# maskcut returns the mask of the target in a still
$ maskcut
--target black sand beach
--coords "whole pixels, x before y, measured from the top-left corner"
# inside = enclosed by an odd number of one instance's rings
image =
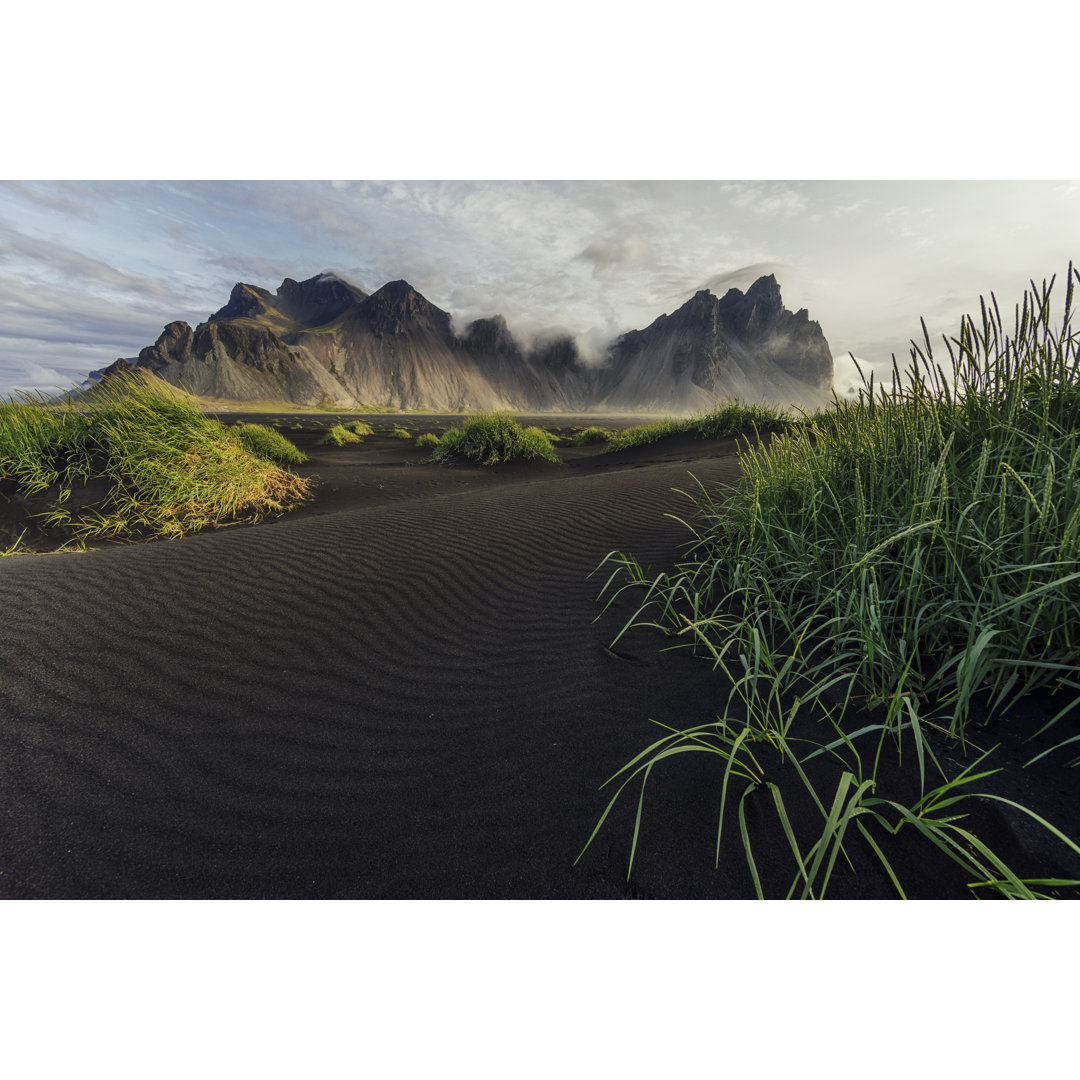
[[[637,795],[628,792],[577,866],[574,862],[608,800],[599,785],[661,733],[650,718],[682,728],[714,719],[728,689],[701,658],[665,651],[660,635],[636,629],[610,650],[625,605],[596,622],[604,573],[589,578],[606,553],[619,548],[658,568],[671,568],[690,534],[672,517],[693,510],[681,491],[733,481],[738,471],[735,442],[680,439],[615,455],[560,446],[565,465],[513,464],[493,468],[418,464],[425,452],[385,431],[399,421],[415,433],[445,427],[448,417],[375,417],[376,433],[359,446],[316,447],[310,418],[276,418],[312,461],[297,471],[322,478],[312,502],[279,519],[167,541],[109,546],[79,553],[11,557],[0,561],[0,894],[7,898],[519,898],[523,899],[750,898],[754,893],[736,831],[725,835],[719,870],[714,867],[720,770],[706,755],[688,754],[652,774],[632,876],[626,874]],[[1069,851],[996,803],[975,807],[968,824],[1021,873],[1080,877]],[[1021,773],[1011,767],[979,786],[1023,801],[1076,839],[1080,774],[1060,751]],[[912,835],[890,849],[908,893],[919,898],[968,897],[965,878]],[[829,892],[839,898],[894,898],[897,894],[876,862],[854,852],[855,872],[838,872]],[[796,869],[785,845],[760,839],[761,879],[782,896]],[[1021,743],[1021,725],[998,725],[979,745],[1002,744],[996,765],[1027,761],[1049,743]],[[750,829],[781,839],[763,802],[752,806]],[[563,417],[557,426],[606,421]]]

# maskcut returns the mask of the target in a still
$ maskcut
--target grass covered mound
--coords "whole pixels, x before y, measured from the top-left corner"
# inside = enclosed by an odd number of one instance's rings
[[[480,414],[471,418],[461,426],[447,430],[432,449],[431,461],[444,461],[462,459],[486,465],[498,464],[514,460],[543,460],[556,463],[560,461],[553,449],[551,436],[538,427],[523,428],[509,414],[493,412]]]
[[[362,442],[362,435],[350,430],[341,424],[336,424],[330,428],[320,440],[318,444],[340,447],[347,444],[353,444]]]
[[[1080,846],[1027,809],[973,786],[997,770],[985,754],[960,772],[941,764],[940,749],[973,740],[973,716],[1008,721],[1015,705],[1036,692],[1054,689],[1056,703],[1025,736],[1047,733],[1080,703],[1080,341],[1070,322],[1076,273],[1070,265],[1063,319],[1050,318],[1052,282],[1026,294],[1007,335],[995,299],[946,342],[947,365],[934,357],[925,328],[904,376],[894,363],[892,386],[875,388],[872,376],[858,395],[741,454],[741,479],[733,491],[700,494],[690,557],[671,574],[650,575],[630,556],[617,552],[606,592],[645,586],[647,595],[627,625],[652,625],[706,656],[731,687],[714,724],[665,735],[617,774],[623,785],[645,781],[654,764],[690,749],[716,755],[727,805],[737,804],[738,835],[760,896],[764,890],[757,875],[744,807],[757,791],[766,791],[777,843],[792,849],[791,895],[821,896],[851,843],[866,842],[904,896],[882,844],[902,829],[918,834],[970,875],[971,889],[1027,898],[1080,882],[1048,878],[1022,879],[963,825],[969,799],[978,794],[1030,817],[1076,855]],[[917,800],[878,790],[879,768],[888,759],[915,773]],[[786,813],[793,791],[777,782],[782,774],[821,810],[817,822],[795,822]],[[837,764],[827,788],[809,777],[824,755]],[[1080,740],[1073,734],[1037,757]],[[778,755],[785,773],[764,767]]]
[[[298,465],[308,462],[308,457],[291,442],[277,431],[269,426],[255,423],[244,423],[237,425],[234,429],[245,449],[256,457],[283,465]]]
[[[270,512],[284,511],[309,495],[311,483],[248,449],[247,441],[257,440],[264,451],[273,443],[280,454],[282,446],[264,434],[240,433],[203,414],[191,398],[151,377],[133,372],[115,376],[85,392],[51,400],[27,396],[0,404],[0,480],[23,497],[55,492],[51,510],[42,523],[49,528],[63,528],[71,540],[82,541],[96,537],[171,537],[230,522],[256,520]],[[100,479],[106,481],[103,499],[73,509],[72,492]]]
[[[768,430],[777,431],[792,427],[797,422],[789,413],[764,405],[748,405],[733,400],[719,404],[709,413],[688,418],[664,420],[645,425],[636,425],[608,435],[606,450],[618,451],[637,446],[651,444],[672,436],[690,434],[702,438],[716,439]],[[590,441],[599,441],[598,435],[603,429],[589,428]]]
[[[576,447],[610,442],[615,434],[613,430],[593,425],[585,428],[573,435],[570,444]]]

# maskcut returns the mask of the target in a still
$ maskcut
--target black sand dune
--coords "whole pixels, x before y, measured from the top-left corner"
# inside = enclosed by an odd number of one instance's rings
[[[753,893],[736,832],[726,833],[720,870],[713,867],[720,770],[703,755],[685,755],[650,781],[634,874],[625,878],[636,794],[618,807],[578,866],[572,864],[607,802],[598,785],[661,733],[649,717],[683,727],[713,719],[727,692],[702,660],[661,651],[661,638],[636,630],[610,651],[619,615],[596,621],[601,576],[588,577],[606,553],[618,547],[657,567],[670,567],[689,534],[665,513],[687,514],[691,503],[671,489],[730,481],[738,474],[734,444],[684,440],[610,457],[593,448],[564,451],[567,465],[411,466],[423,452],[381,433],[357,447],[317,448],[311,433],[286,432],[313,456],[303,471],[324,478],[312,504],[273,522],[222,529],[176,541],[106,547],[85,553],[9,558],[0,563],[0,895],[10,898],[749,898]],[[1062,853],[988,804],[977,823],[1020,870],[1078,874]],[[1073,834],[1079,771],[1044,762],[1010,790]],[[903,838],[892,850],[916,896],[965,896],[963,877]],[[848,897],[895,896],[880,869],[856,858],[857,875],[838,874],[831,892]],[[786,849],[760,841],[762,879],[783,892],[795,871]],[[766,836],[768,806],[751,805],[751,828]],[[1002,752],[1026,760],[1036,753],[1013,737]],[[439,428],[438,418],[407,417],[412,432]]]

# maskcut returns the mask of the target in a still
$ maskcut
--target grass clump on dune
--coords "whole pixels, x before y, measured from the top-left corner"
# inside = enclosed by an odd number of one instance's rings
[[[347,430],[356,435],[362,437],[374,434],[374,430],[370,425],[365,422],[357,420],[352,422],[345,426]]]
[[[72,483],[89,479],[92,470],[88,450],[93,438],[93,425],[89,417],[69,404],[56,404],[43,397],[23,395],[10,401],[0,401],[0,478],[14,482],[18,490],[28,495],[42,491],[62,481]]]
[[[327,445],[339,447],[350,444],[363,442],[361,436],[347,429],[341,423],[331,427],[319,441],[319,445]]]
[[[620,451],[636,446],[653,444],[664,438],[690,433],[692,429],[692,421],[688,419],[669,419],[644,425],[635,425],[614,433],[607,441],[607,451]]]
[[[732,491],[699,494],[690,557],[672,573],[649,578],[631,556],[616,552],[605,592],[645,587],[645,599],[625,626],[650,625],[707,657],[730,688],[714,724],[669,733],[615,774],[624,781],[600,821],[631,779],[644,784],[653,765],[689,749],[716,755],[723,777],[717,860],[727,791],[739,776],[748,782],[738,799],[739,835],[759,897],[765,892],[755,865],[744,808],[757,790],[767,791],[778,843],[792,851],[792,895],[823,895],[834,869],[847,861],[846,843],[863,842],[905,896],[883,846],[899,831],[914,832],[969,874],[971,890],[1028,898],[1080,884],[1073,879],[1021,878],[963,825],[966,799],[992,800],[1050,830],[1067,858],[1080,848],[1056,827],[1017,803],[970,786],[998,770],[984,765],[988,751],[959,773],[942,765],[933,745],[965,747],[974,737],[972,715],[1008,722],[1014,706],[1037,691],[1055,690],[1061,697],[1028,738],[1049,731],[1080,704],[1080,337],[1071,325],[1074,285],[1080,278],[1070,265],[1062,320],[1050,319],[1051,283],[1026,293],[1008,335],[995,299],[946,342],[948,364],[935,360],[926,329],[903,376],[894,362],[892,386],[875,388],[872,376],[854,401],[846,401],[741,454],[741,479]],[[816,824],[789,821],[778,776],[760,764],[777,752],[793,785],[807,789],[822,813]],[[880,762],[901,753],[919,794],[914,802],[877,790]],[[836,791],[818,791],[808,778],[809,761],[824,755],[836,761]],[[832,735],[811,741],[791,734],[799,718],[809,718]],[[1044,757],[1080,740],[1075,734],[1033,758]]]
[[[44,522],[47,527],[65,526],[73,539],[82,541],[96,537],[173,537],[214,525],[259,518],[269,512],[285,510],[309,495],[311,483],[248,451],[241,435],[202,413],[191,398],[155,378],[134,372],[117,375],[85,392],[50,399],[28,396],[0,404],[0,479],[9,480],[25,496],[58,488],[53,509]],[[99,477],[109,481],[109,492],[97,505],[86,505],[73,514],[68,505],[73,490]]]
[[[416,446],[420,448],[433,448],[439,446],[440,438],[437,434],[430,432],[426,432],[417,437],[416,442]]]
[[[596,426],[590,426],[576,433],[571,440],[571,445],[578,446],[609,442],[615,434],[612,430]]]
[[[234,429],[244,447],[254,456],[283,465],[298,465],[308,462],[308,457],[291,442],[277,431],[266,425],[250,423],[238,424]]]
[[[619,451],[635,446],[651,444],[672,436],[689,434],[702,438],[716,439],[738,435],[748,435],[764,430],[781,430],[791,427],[796,422],[790,413],[764,405],[749,405],[732,400],[720,404],[708,413],[688,418],[664,420],[645,425],[636,425],[612,434],[607,441],[607,451]],[[599,431],[603,429],[586,429],[590,431]]]
[[[522,428],[510,414],[494,412],[479,414],[471,418],[460,427],[452,428],[444,433],[433,448],[431,461],[446,461],[459,458],[487,465],[502,463],[514,460],[543,460],[556,463],[560,460],[553,450],[551,436],[537,427]]]

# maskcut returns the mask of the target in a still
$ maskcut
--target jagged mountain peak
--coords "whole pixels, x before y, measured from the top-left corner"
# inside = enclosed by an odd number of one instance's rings
[[[648,402],[663,408],[705,407],[719,396],[734,396],[745,400],[820,405],[832,382],[833,359],[819,325],[784,308],[777,280],[772,273],[758,278],[746,291],[730,288],[720,300],[706,288],[699,291],[671,315],[661,316],[643,330],[629,332],[612,343],[601,375],[606,400],[631,408],[635,402]]]
[[[325,272],[301,281],[286,276],[275,293],[241,282],[234,286],[227,304],[194,330],[185,323],[170,323],[154,345],[141,351],[137,363],[209,400],[286,402],[347,406],[361,403],[399,408],[561,410],[595,409],[696,411],[732,394],[748,401],[821,405],[831,386],[832,357],[819,325],[803,310],[794,315],[783,307],[779,285],[772,273],[757,279],[745,292],[730,288],[720,300],[707,287],[699,290],[671,315],[662,315],[645,329],[631,331],[612,343],[602,365],[584,363],[573,336],[552,330],[525,349],[516,342],[502,315],[473,320],[460,337],[452,331],[451,317],[402,279],[392,280],[370,295],[333,272]]]
[[[756,299],[775,298],[780,299],[780,288],[774,273],[761,276],[755,280],[747,290],[745,295],[749,298]]]
[[[463,339],[465,346],[471,351],[488,355],[501,355],[516,356],[521,354],[521,350],[508,327],[505,319],[501,314],[472,321],[466,328]]]
[[[357,314],[376,332],[399,335],[411,328],[422,328],[447,340],[452,339],[451,318],[449,314],[435,306],[406,281],[399,279],[386,284],[366,298],[357,310]]]
[[[398,279],[387,283],[370,295],[369,299],[384,304],[401,304],[410,303],[418,300],[426,304],[430,304],[410,283],[403,279]]]
[[[708,324],[712,326],[716,323],[718,307],[720,302],[715,295],[707,289],[701,289],[671,315],[665,318],[681,323]]]
[[[268,290],[239,281],[233,286],[228,303],[210,316],[208,321],[213,322],[236,318],[255,318],[266,313],[269,307],[273,305],[274,296]]]
[[[284,279],[276,294],[276,306],[286,316],[306,325],[315,326],[332,321],[342,316],[349,308],[364,301],[369,294],[332,272],[325,272],[300,282],[288,277]]]
[[[725,327],[731,332],[741,337],[749,339],[774,331],[786,315],[789,319],[792,315],[784,307],[779,285],[774,275],[770,274],[759,278],[743,293],[737,289],[730,289],[719,302],[718,310]]]
[[[302,293],[307,295],[318,294],[331,294],[338,295],[345,293],[365,299],[368,294],[358,287],[332,271],[325,271],[299,282],[290,277],[285,277],[277,290],[278,296]]]
[[[576,340],[569,334],[559,332],[538,339],[533,350],[533,355],[543,363],[556,370],[565,371],[579,368],[582,364],[582,359]]]

